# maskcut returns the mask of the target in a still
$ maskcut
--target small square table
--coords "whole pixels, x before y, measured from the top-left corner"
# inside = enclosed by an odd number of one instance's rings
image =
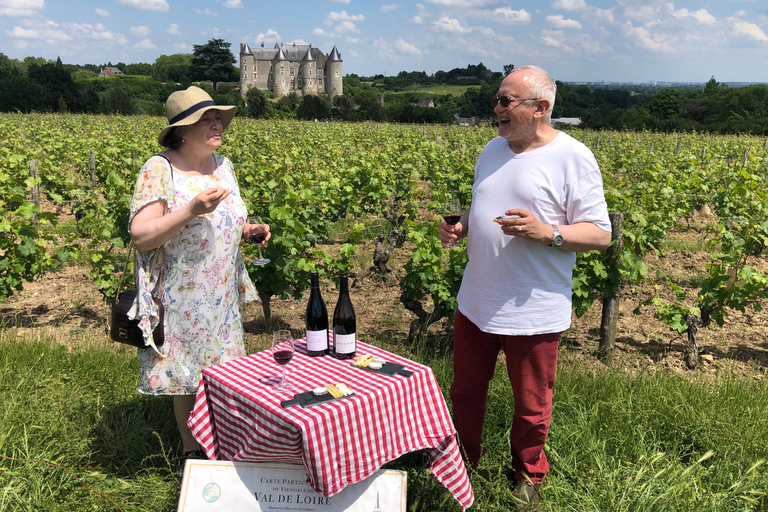
[[[322,357],[306,356],[306,339],[296,340],[296,352],[287,367],[288,378],[297,387],[288,393],[273,389],[280,377],[280,370],[269,349],[203,370],[194,408],[187,424],[210,459],[253,462],[276,462],[300,464],[306,468],[308,485],[327,498],[349,485],[364,480],[386,463],[412,451],[423,450],[427,454],[433,475],[446,487],[465,511],[474,501],[473,491],[458,446],[455,429],[446,404],[431,368],[370,345],[357,341],[357,354],[369,354],[400,365],[414,373],[408,377],[400,374],[386,375],[354,367],[351,360],[338,360],[329,355]],[[285,408],[279,403],[314,388],[344,382],[355,395],[304,408],[300,405]]]

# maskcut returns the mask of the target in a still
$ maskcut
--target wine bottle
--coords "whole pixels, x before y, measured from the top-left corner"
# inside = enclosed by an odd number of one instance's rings
[[[349,296],[348,287],[348,275],[345,274],[340,276],[340,292],[338,301],[333,316],[333,327],[334,339],[332,356],[338,359],[350,359],[355,357],[356,353],[356,318],[352,304]]]
[[[326,306],[321,296],[319,285],[319,276],[317,270],[310,273],[311,288],[310,295],[306,310],[305,318],[305,322],[307,345],[307,355],[314,357],[323,356],[329,353],[328,316]]]

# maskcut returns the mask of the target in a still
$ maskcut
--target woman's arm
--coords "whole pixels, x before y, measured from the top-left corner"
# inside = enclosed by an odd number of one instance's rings
[[[179,230],[197,216],[212,212],[217,208],[218,204],[230,194],[230,190],[220,187],[201,192],[188,203],[182,207],[165,215],[165,201],[160,200],[147,204],[136,213],[129,228],[134,246],[139,251],[145,251],[154,249],[163,245],[177,234]]]

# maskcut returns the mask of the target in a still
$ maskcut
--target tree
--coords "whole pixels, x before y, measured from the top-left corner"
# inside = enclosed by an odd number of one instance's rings
[[[328,119],[331,114],[331,106],[330,102],[327,98],[313,95],[306,95],[301,104],[296,111],[296,116],[300,119],[308,120],[317,119]]]
[[[191,70],[192,54],[173,54],[171,55],[162,55],[157,58],[152,68],[152,77],[156,80],[162,82],[172,81],[184,84],[186,77],[186,82],[190,81]]]
[[[679,90],[670,88],[665,88],[655,96],[648,106],[649,111],[665,119],[674,118],[679,116],[682,110],[683,95]]]
[[[192,59],[192,73],[194,79],[211,80],[213,87],[215,92],[219,81],[231,81],[235,72],[233,65],[236,61],[234,56],[229,49],[231,44],[221,39],[210,39],[205,45],[193,45],[194,51]]]
[[[257,118],[263,118],[267,111],[267,101],[262,91],[256,88],[250,88],[246,94],[246,99],[248,106],[248,112],[250,117]]]
[[[507,65],[503,65],[504,75],[505,76],[509,75],[514,69],[514,64],[505,64]]]

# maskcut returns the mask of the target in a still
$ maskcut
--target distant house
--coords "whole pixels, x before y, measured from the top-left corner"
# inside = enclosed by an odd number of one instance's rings
[[[434,104],[433,99],[429,98],[431,99],[423,99],[418,102],[418,106],[425,108],[434,108]]]
[[[551,119],[550,123],[554,128],[558,125],[579,126],[581,125],[581,118],[558,118],[556,119]]]
[[[100,71],[98,76],[101,78],[106,77],[110,77],[124,74],[119,68],[113,67],[101,67]]]
[[[473,118],[466,118],[460,117],[458,113],[455,113],[453,117],[456,123],[461,126],[467,127],[473,125],[475,121],[474,120]]]

